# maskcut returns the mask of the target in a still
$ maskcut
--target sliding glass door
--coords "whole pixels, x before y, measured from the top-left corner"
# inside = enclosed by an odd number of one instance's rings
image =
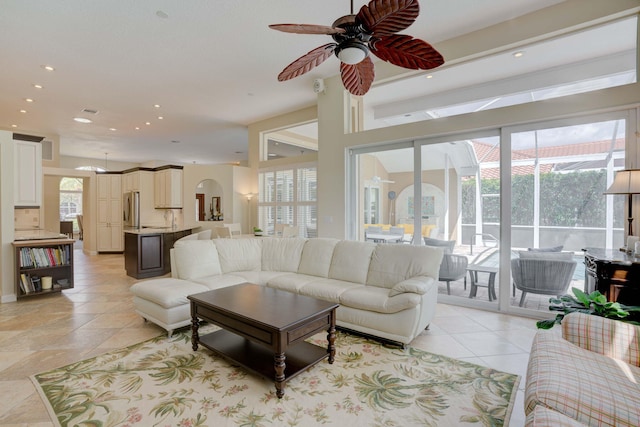
[[[616,171],[625,168],[627,152],[626,129],[635,118],[630,112],[623,111],[567,120],[541,123],[393,144],[382,148],[365,147],[352,150],[349,179],[352,184],[348,232],[351,238],[393,244],[444,245],[448,262],[441,267],[439,282],[439,301],[512,311],[529,310],[548,312],[548,297],[570,292],[571,287],[585,288],[583,248],[617,248],[624,245],[625,197],[602,194],[613,181]],[[551,262],[556,258],[568,261],[563,264]],[[569,265],[569,271],[562,270],[560,264]],[[393,228],[401,237],[390,236]],[[541,286],[540,291],[526,286]],[[548,261],[526,261],[530,259],[543,259]]]
[[[509,129],[511,172],[511,255],[512,277],[514,284],[510,298],[511,305],[537,310],[548,311],[549,297],[570,292],[572,287],[584,289],[585,278],[583,249],[588,247],[609,248],[622,246],[624,239],[624,197],[604,196],[604,192],[612,182],[615,172],[625,167],[625,138],[626,120],[618,115],[608,119],[582,120],[573,124],[545,123],[520,129]]]

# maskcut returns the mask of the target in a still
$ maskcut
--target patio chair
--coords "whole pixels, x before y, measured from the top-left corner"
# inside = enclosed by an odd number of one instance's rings
[[[392,235],[396,235],[399,237],[396,241],[396,243],[403,241],[405,233],[403,232],[405,231],[404,227],[391,226],[388,232]]]
[[[527,293],[562,296],[561,295],[565,294],[571,282],[577,263],[573,258],[573,253],[552,253],[539,257],[525,256],[526,252],[521,252],[520,258],[515,258],[511,260],[511,266],[513,281],[516,288],[523,292],[519,304],[521,308],[524,304]],[[543,253],[537,253],[538,256]]]
[[[456,241],[451,239],[450,241],[424,237],[425,246],[440,247],[444,249],[444,255],[440,267],[438,280],[442,282],[446,282],[447,290],[447,294],[450,295],[450,282],[464,279],[464,288],[466,291],[467,285],[466,278],[466,274],[468,263],[467,257],[462,255],[456,255],[452,254]]]
[[[447,294],[450,295],[450,282],[463,279],[465,291],[467,287],[466,274],[468,263],[467,257],[462,255],[448,254],[444,254],[440,267],[438,280],[446,282],[447,290]]]
[[[440,247],[444,249],[445,254],[452,254],[455,246],[456,242],[455,240],[444,240],[426,237],[424,237],[424,242],[426,246]]]
[[[365,230],[365,240],[369,240],[376,241],[376,239],[371,239],[366,236],[369,234],[381,234],[382,232],[382,227],[378,226],[368,226]]]

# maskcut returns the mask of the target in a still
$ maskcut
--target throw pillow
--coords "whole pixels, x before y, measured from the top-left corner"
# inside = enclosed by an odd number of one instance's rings
[[[530,252],[561,252],[563,248],[563,245],[562,245],[550,247],[534,248],[528,248],[529,253]]]

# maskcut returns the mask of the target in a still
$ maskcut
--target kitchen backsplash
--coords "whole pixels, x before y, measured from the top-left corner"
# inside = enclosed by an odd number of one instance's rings
[[[14,230],[21,230],[36,229],[40,228],[40,209],[34,208],[29,208],[25,209],[14,209]]]

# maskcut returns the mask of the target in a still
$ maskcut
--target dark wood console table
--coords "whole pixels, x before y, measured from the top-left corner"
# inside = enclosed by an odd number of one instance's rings
[[[599,291],[607,297],[608,301],[616,301],[628,305],[640,305],[640,259],[619,250],[592,248],[585,248],[585,292]]]

